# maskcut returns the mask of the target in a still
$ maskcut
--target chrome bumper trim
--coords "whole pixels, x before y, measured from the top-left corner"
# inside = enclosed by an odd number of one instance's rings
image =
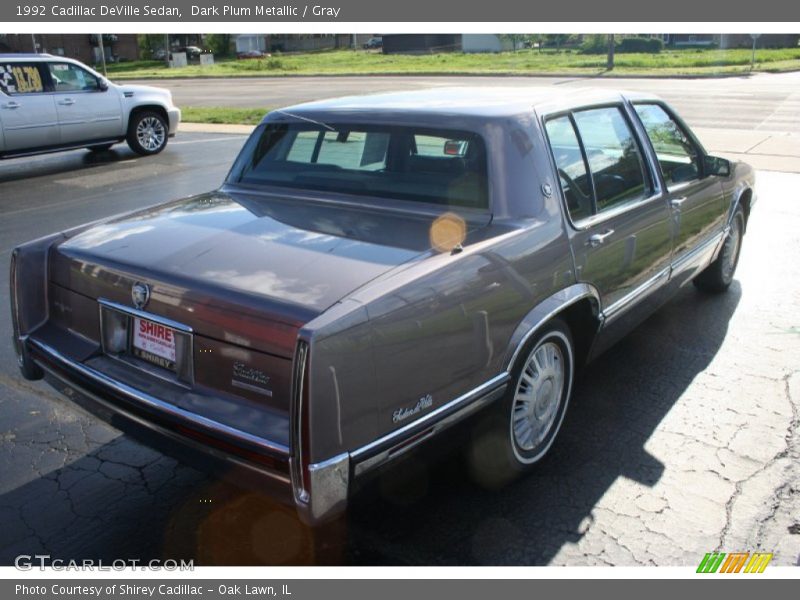
[[[250,434],[180,408],[111,378],[100,372],[70,359],[51,346],[33,338],[28,338],[27,343],[58,364],[120,395],[133,404],[168,415],[177,421],[229,440],[262,450],[270,454],[288,458],[289,450],[287,446]],[[37,361],[44,369],[48,366]]]

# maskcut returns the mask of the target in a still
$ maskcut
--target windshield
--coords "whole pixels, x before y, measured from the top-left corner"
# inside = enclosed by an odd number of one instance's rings
[[[235,163],[228,180],[232,183],[261,184],[429,203],[447,206],[484,209],[488,208],[486,156],[483,140],[475,133],[454,130],[380,125],[333,125],[310,122],[262,124],[249,139]]]

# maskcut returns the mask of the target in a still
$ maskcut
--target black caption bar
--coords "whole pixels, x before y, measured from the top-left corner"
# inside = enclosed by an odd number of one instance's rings
[[[590,22],[779,22],[783,23],[800,21],[800,3],[783,0],[759,0],[756,4],[749,0],[670,0],[666,2],[643,2],[639,0],[573,0],[569,2],[502,0],[481,3],[455,0],[411,0],[380,2],[373,0],[323,0],[319,3],[261,3],[256,0],[205,1],[201,0],[132,0],[115,2],[92,0],[35,0],[28,2],[6,0],[0,7],[0,21],[29,23],[93,21],[120,22],[326,22],[565,22],[573,21]]]

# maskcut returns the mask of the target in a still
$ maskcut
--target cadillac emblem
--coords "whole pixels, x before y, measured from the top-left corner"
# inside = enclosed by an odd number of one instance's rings
[[[132,286],[131,295],[134,306],[138,309],[143,309],[149,301],[150,297],[150,287],[146,284],[137,282]]]

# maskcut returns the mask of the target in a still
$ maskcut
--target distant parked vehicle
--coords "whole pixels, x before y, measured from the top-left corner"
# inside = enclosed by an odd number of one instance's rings
[[[85,147],[94,152],[107,150],[114,144],[125,140],[133,151],[141,155],[157,154],[165,148],[168,138],[175,135],[180,119],[180,110],[173,105],[171,94],[168,90],[149,86],[115,84],[77,60],[43,54],[0,54],[0,159]]]
[[[367,50],[372,49],[382,49],[383,45],[382,37],[371,37],[362,47]]]
[[[271,57],[271,54],[263,52],[259,50],[251,50],[237,53],[237,59],[255,59],[266,58]]]
[[[188,60],[199,60],[200,55],[204,53],[204,50],[196,46],[184,46],[179,48],[174,52],[182,52],[186,54]]]

